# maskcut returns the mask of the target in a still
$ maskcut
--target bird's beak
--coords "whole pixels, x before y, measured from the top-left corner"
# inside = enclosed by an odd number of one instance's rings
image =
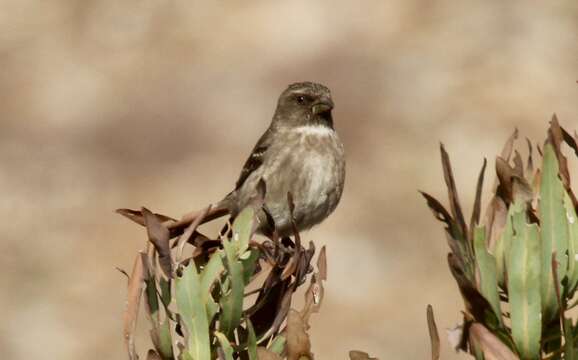
[[[334,108],[334,104],[332,100],[329,98],[323,98],[313,104],[312,107],[312,111],[314,115],[316,115],[329,112]]]

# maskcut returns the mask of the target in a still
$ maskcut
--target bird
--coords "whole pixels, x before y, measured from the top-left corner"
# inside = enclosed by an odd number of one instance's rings
[[[293,217],[297,231],[307,230],[323,221],[335,210],[343,193],[345,177],[345,156],[343,144],[334,127],[332,112],[334,105],[329,88],[321,84],[307,81],[290,84],[279,96],[274,114],[269,126],[258,140],[243,167],[233,190],[218,203],[217,207],[227,208],[233,219],[242,210],[253,203],[259,194],[259,187],[264,185],[264,206],[257,214],[257,232],[269,236],[275,231],[281,237],[290,236],[294,232],[287,194],[290,193],[294,204]]]

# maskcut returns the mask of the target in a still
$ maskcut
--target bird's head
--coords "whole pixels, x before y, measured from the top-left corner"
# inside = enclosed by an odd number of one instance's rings
[[[327,126],[333,129],[333,121],[331,112],[334,106],[330,91],[326,86],[317,83],[309,82],[302,82],[289,85],[287,89],[280,95],[274,118],[274,122],[282,126],[295,126],[314,125]]]

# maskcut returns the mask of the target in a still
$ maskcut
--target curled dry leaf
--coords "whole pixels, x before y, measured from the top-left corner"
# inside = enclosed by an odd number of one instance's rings
[[[478,225],[480,219],[481,205],[481,198],[483,186],[485,170],[488,161],[484,158],[483,164],[478,177],[476,188],[476,192],[473,210],[470,222],[470,234],[469,232],[470,239],[473,239],[473,230],[476,225]]]
[[[449,213],[441,203],[436,199],[432,196],[424,192],[420,191],[422,195],[426,200],[428,206],[433,213],[436,219],[445,223],[446,225],[446,230],[450,231],[453,221],[453,219]]]
[[[170,234],[168,228],[163,225],[154,214],[147,209],[143,207],[141,211],[144,217],[147,232],[149,239],[154,246],[159,256],[159,263],[165,275],[169,278],[173,277],[172,271],[173,267],[173,264],[171,256],[169,240],[170,240]]]
[[[324,293],[323,281],[318,278],[318,274],[314,274],[311,279],[310,285],[306,292],[305,297],[305,303],[301,312],[304,322],[308,325],[311,314],[319,311],[323,299]]]
[[[518,129],[516,128],[512,134],[509,137],[503,147],[499,157],[503,158],[507,162],[509,161],[513,150],[514,144],[518,137]],[[498,186],[498,180],[497,177],[494,181],[493,189],[494,193],[495,193]]]
[[[516,127],[514,131],[507,140],[501,152],[501,157],[509,161],[510,158],[512,153],[514,144],[518,137],[519,132],[517,128]]]
[[[127,280],[130,280],[130,275],[123,269],[119,267],[116,267],[114,268],[122,274],[126,276]]]
[[[431,356],[432,360],[438,360],[440,356],[440,340],[433,312],[433,308],[430,304],[427,307],[427,319],[428,329],[430,337],[432,357]]]
[[[128,285],[128,290],[127,301],[124,316],[124,323],[123,332],[125,343],[129,357],[129,359],[134,360],[138,359],[134,341],[134,335],[140,302],[144,288],[144,270],[143,261],[146,257],[146,254],[139,252],[135,260]]]
[[[140,225],[145,226],[145,220],[143,215],[140,210],[135,210],[124,208],[116,209],[116,213],[122,215]],[[172,222],[176,222],[176,220],[168,216],[156,213],[154,214],[160,222],[167,223]]]
[[[492,199],[488,206],[487,211],[486,209],[485,226],[489,233],[488,240],[488,249],[492,250],[495,248],[496,244],[502,233],[507,221],[507,207],[503,199],[496,195]]]
[[[440,147],[442,159],[442,163],[444,174],[444,178],[447,186],[450,203],[450,207],[451,211],[453,217],[457,223],[461,232],[465,236],[467,233],[467,229],[459,200],[449,156],[445,149],[443,144],[440,144]]]

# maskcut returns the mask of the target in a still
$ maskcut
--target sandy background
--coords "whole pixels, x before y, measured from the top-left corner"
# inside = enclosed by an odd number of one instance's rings
[[[463,200],[469,213],[478,170],[485,155],[492,159],[515,126],[531,139],[541,140],[553,111],[567,128],[578,128],[578,4],[575,0],[544,2],[529,8],[527,1],[456,2],[452,1],[304,1],[56,0],[52,1],[0,0],[0,309],[0,357],[4,359],[125,359],[120,328],[126,281],[113,267],[130,268],[136,251],[143,247],[144,231],[113,213],[114,208],[146,206],[175,216],[215,201],[231,189],[244,159],[272,116],[278,94],[291,82],[311,79],[330,86],[336,103],[334,118],[347,150],[348,172],[344,197],[334,216],[304,237],[328,245],[329,277],[324,308],[313,320],[312,339],[317,359],[346,359],[348,349],[363,349],[383,359],[428,359],[430,350],[425,319],[425,304],[432,303],[442,332],[460,320],[461,299],[445,263],[447,248],[441,226],[432,217],[417,189],[445,198],[437,143],[442,140],[451,154]],[[444,338],[443,359],[466,358],[453,354]]]

